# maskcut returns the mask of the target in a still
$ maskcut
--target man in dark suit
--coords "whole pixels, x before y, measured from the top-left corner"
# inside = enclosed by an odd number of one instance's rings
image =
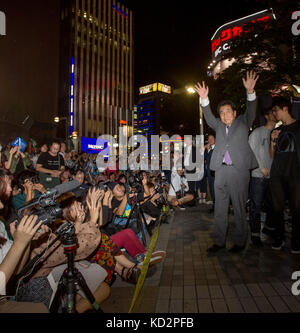
[[[255,120],[257,103],[254,88],[256,84],[258,77],[253,71],[249,71],[243,79],[243,84],[247,91],[247,108],[245,113],[237,117],[236,107],[232,101],[224,101],[219,104],[218,109],[220,119],[215,117],[211,110],[208,95],[209,90],[204,82],[196,84],[195,89],[200,97],[204,116],[207,123],[216,133],[216,143],[211,160],[210,169],[215,171],[215,206],[214,219],[213,246],[208,249],[208,252],[214,253],[226,247],[226,237],[228,226],[228,210],[230,199],[232,203],[234,211],[235,227],[233,236],[234,246],[229,250],[232,252],[239,252],[243,250],[247,239],[248,229],[246,218],[246,203],[248,196],[248,189],[250,177],[250,170],[256,168],[258,164],[254,154],[248,142],[248,137],[249,129]]]
[[[214,212],[215,197],[214,188],[215,172],[210,169],[210,166],[212,154],[215,147],[215,135],[213,134],[209,134],[208,137],[208,143],[207,148],[205,151],[205,157],[204,155],[205,163],[205,170],[208,182],[211,198],[213,202],[213,206],[210,212]]]
[[[192,137],[190,136],[185,136],[185,141],[186,147],[184,148],[183,163],[185,170],[186,174],[189,175],[194,175],[196,171],[196,167],[192,168],[194,162],[195,164],[196,160],[196,148],[193,144]],[[193,180],[189,180],[189,176],[188,179],[188,183],[189,189],[195,196],[196,192],[195,188],[196,182],[197,181]]]

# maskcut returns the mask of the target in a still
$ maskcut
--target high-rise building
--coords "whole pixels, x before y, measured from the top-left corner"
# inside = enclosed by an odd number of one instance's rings
[[[95,138],[103,134],[117,135],[119,126],[132,126],[133,93],[133,14],[125,5],[114,0],[62,0],[61,6],[60,79],[59,108],[60,116],[66,118],[69,134],[76,132],[79,138]]]
[[[135,111],[135,115],[134,134],[138,134],[143,135],[147,137],[149,153],[151,149],[151,135],[160,135],[161,117],[167,110],[167,104],[170,99],[171,95],[171,87],[167,85],[159,83],[154,83],[146,86],[140,87],[139,92],[139,101],[137,107]]]

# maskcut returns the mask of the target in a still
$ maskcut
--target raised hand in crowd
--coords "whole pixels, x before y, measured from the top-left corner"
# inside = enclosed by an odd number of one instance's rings
[[[10,229],[11,235],[12,235],[14,240],[14,244],[17,243],[17,245],[24,244],[29,244],[36,232],[38,230],[42,223],[42,221],[36,224],[37,219],[38,217],[34,215],[25,215],[21,220],[17,227],[16,226],[16,222],[15,222],[10,225]]]
[[[9,251],[0,265],[0,269],[5,275],[7,282],[14,272],[19,273],[23,267],[26,262],[28,258],[30,248],[29,245],[32,239],[41,225],[42,221],[36,224],[37,216],[32,215],[30,216],[24,216],[16,228],[16,221],[10,225],[10,231],[13,237],[14,241]]]
[[[26,157],[24,153],[22,152],[21,151],[21,146],[17,146],[17,155],[19,155],[23,158],[25,158]]]
[[[89,191],[86,199],[86,203],[90,213],[90,219],[89,223],[93,224],[98,225],[98,221],[100,216],[100,211],[102,207],[102,200],[104,196],[104,190],[93,188],[94,189],[89,189]]]
[[[26,194],[28,193],[32,193],[34,190],[33,188],[34,184],[28,179],[26,179],[23,186]]]
[[[198,94],[201,99],[206,99],[208,96],[209,90],[208,85],[207,87],[204,81],[202,81],[202,85],[198,82],[194,87],[195,90]]]
[[[45,187],[41,184],[39,183],[35,183],[37,184],[33,184],[33,190],[36,190],[42,193],[46,192],[46,191]]]
[[[243,83],[245,88],[246,88],[248,94],[250,94],[254,93],[254,89],[257,81],[259,77],[256,72],[252,71],[247,71],[246,74],[246,78],[242,78]]]
[[[174,152],[174,165],[176,165],[176,163],[180,158],[181,157],[179,153],[180,152],[175,151],[177,152]]]
[[[112,207],[111,203],[113,198],[113,194],[111,190],[109,189],[105,192],[103,200],[103,206],[108,206],[106,207],[112,208]]]
[[[81,226],[83,223],[85,219],[86,214],[84,208],[81,202],[75,201],[72,206],[73,210],[74,208],[75,215],[75,219],[74,224],[76,232],[77,234],[80,230]]]
[[[18,147],[16,146],[11,148],[9,153],[10,155],[14,155],[18,150]]]
[[[9,157],[7,161],[6,160],[4,164],[6,169],[10,169],[12,163],[12,159],[14,154],[17,153],[18,149],[18,147],[16,146],[14,147],[12,147],[9,152]]]

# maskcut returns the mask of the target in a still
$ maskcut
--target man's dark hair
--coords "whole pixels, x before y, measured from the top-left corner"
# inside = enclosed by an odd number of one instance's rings
[[[121,174],[118,179],[120,182],[121,179],[125,179],[127,182],[127,177],[123,174]]]
[[[59,140],[55,139],[52,139],[54,140],[51,140],[49,146],[47,147],[51,147],[54,143],[55,144],[61,145],[61,143]]]
[[[272,113],[272,106],[264,109],[263,110],[262,114],[263,112],[263,116],[270,115],[268,114]]]
[[[38,173],[34,170],[23,170],[16,176],[18,188],[22,188],[22,185],[25,183],[26,179],[38,181]]]
[[[235,111],[237,110],[236,105],[230,100],[225,100],[221,101],[218,105],[217,110],[218,114],[220,114],[220,108],[223,106],[227,105],[231,106],[232,110]]]
[[[5,180],[5,176],[6,177],[12,178],[11,177],[8,171],[4,169],[1,168],[0,171],[0,199],[3,203],[4,202],[8,199],[8,197],[6,193],[7,184]]]
[[[284,97],[276,96],[278,97],[274,97],[272,101],[272,108],[276,106],[277,106],[281,109],[283,109],[285,107],[289,108],[288,109],[288,113],[291,114],[291,104],[290,100]]]

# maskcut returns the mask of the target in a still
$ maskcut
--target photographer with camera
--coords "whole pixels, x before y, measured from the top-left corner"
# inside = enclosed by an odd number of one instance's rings
[[[31,161],[27,155],[23,152],[21,152],[21,147],[19,146],[15,146],[10,148],[10,150],[6,149],[3,154],[4,154],[5,160],[5,164],[4,162],[5,169],[10,170],[8,171],[12,174],[17,174],[24,170],[28,169],[31,164]]]
[[[83,200],[87,192],[90,187],[88,184],[84,183],[85,177],[84,172],[80,170],[77,170],[72,176],[73,180],[77,180],[78,181],[80,185],[75,189],[72,191],[75,195],[77,198],[81,198]]]
[[[7,283],[13,275],[19,273],[28,259],[30,244],[32,239],[41,225],[41,222],[36,225],[37,217],[35,216],[24,216],[16,228],[16,224],[14,223],[10,225],[10,230],[13,240],[10,239],[6,230],[4,223],[0,221],[0,295],[5,295]],[[46,313],[48,312],[44,304],[22,303],[11,301],[5,297],[0,300],[0,313]],[[5,201],[10,197],[11,191],[11,180],[7,171],[0,169],[0,209],[3,209]]]
[[[178,207],[181,210],[185,210],[185,207],[183,205],[193,200],[194,199],[194,195],[193,194],[189,192],[189,186],[186,178],[184,175],[184,171],[182,167],[177,162],[179,161],[180,157],[179,155],[175,153],[174,156],[174,166],[172,170],[171,181],[169,189],[168,198],[169,203],[174,207]]]
[[[148,215],[147,220],[148,224],[152,222],[152,220],[156,220],[160,216],[161,212],[161,205],[163,202],[161,196],[162,194],[158,192],[160,188],[159,185],[157,189],[155,187],[153,183],[147,183],[147,186],[149,190],[149,196],[144,198],[146,199],[142,202],[142,208],[144,213]]]
[[[116,216],[112,219],[117,232],[124,229],[126,225],[134,231],[140,240],[143,238],[143,234],[145,231],[145,226],[141,220],[140,222],[138,216],[139,212],[134,208],[142,202],[146,196],[150,195],[149,189],[147,185],[147,178],[141,174],[135,175],[131,174],[128,178],[129,192],[127,192],[124,184],[112,182],[108,183],[108,185],[114,196],[112,202],[112,206],[113,212]]]
[[[101,190],[89,192],[88,204],[90,216],[89,222],[83,223],[85,217],[83,214],[76,216],[74,224],[77,241],[77,247],[74,259],[76,261],[75,268],[82,273],[98,304],[108,297],[110,292],[109,286],[103,282],[107,274],[102,268],[97,265],[91,265],[86,259],[93,253],[100,243],[101,237],[98,223],[101,210]],[[51,235],[45,235],[31,252],[31,258],[42,253],[46,248],[47,251],[41,259],[37,268],[30,277],[29,282],[20,287],[17,295],[19,300],[36,301],[42,302],[49,307],[58,282],[62,274],[66,268],[66,264],[67,259],[64,247],[61,242],[56,242],[48,249],[48,246],[57,236],[51,233]],[[76,311],[80,313],[93,308],[88,300],[84,298],[81,292],[77,297],[76,306]],[[69,200],[66,200],[60,204],[64,210],[64,217],[68,220],[72,218],[70,204]],[[39,290],[38,294],[35,290]]]
[[[43,185],[39,183],[38,175],[35,171],[29,170],[25,170],[16,176],[19,190],[18,194],[13,196],[12,199],[12,205],[15,212],[21,207],[25,205],[27,203],[34,198],[37,198],[46,191],[46,190]]]
[[[116,263],[115,270],[121,277],[122,279],[135,284],[140,273],[136,270],[141,268],[147,253],[145,248],[132,229],[127,228],[112,234],[109,231],[109,225],[106,225],[111,222],[113,216],[112,209],[113,194],[109,188],[105,193],[103,200],[102,215],[102,225],[101,229],[102,235],[106,234],[119,249],[125,249],[132,259],[133,262],[126,260],[119,254],[115,254]],[[164,259],[166,255],[165,251],[156,251],[152,253],[150,261],[150,266],[159,263]],[[102,254],[105,258],[105,246],[103,250],[99,249],[99,251],[94,259],[101,265],[103,264],[103,259]],[[111,242],[109,244],[115,248]],[[112,276],[111,272],[108,276]],[[112,271],[111,267],[109,271]]]

